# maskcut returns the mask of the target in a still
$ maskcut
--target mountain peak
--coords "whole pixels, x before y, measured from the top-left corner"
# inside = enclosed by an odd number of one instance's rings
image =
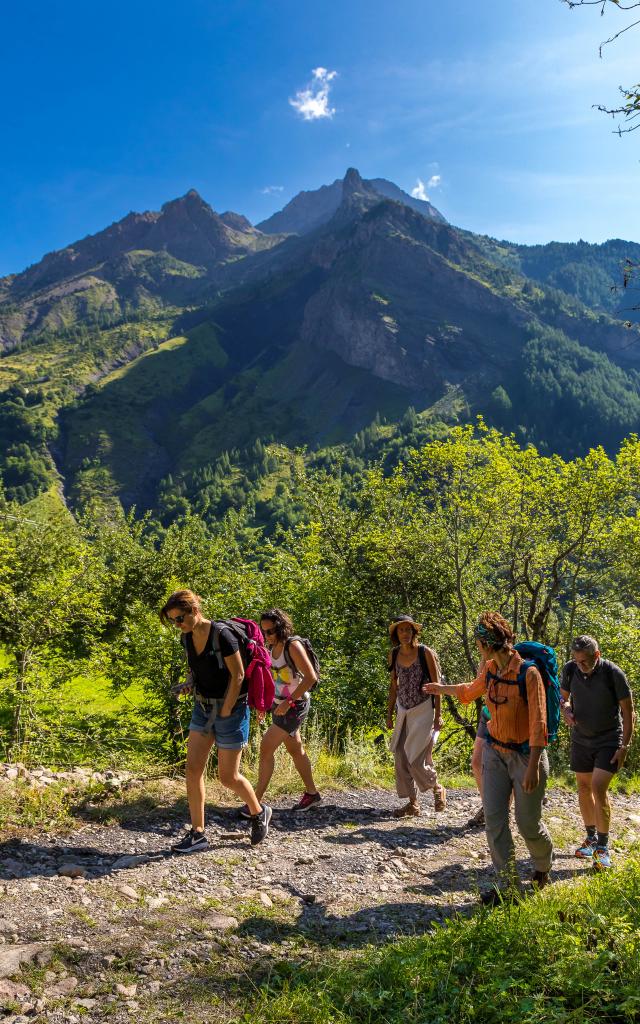
[[[336,179],[332,184],[322,186],[317,190],[300,192],[280,211],[255,226],[261,231],[268,234],[285,233],[304,235],[329,222],[344,203],[343,215],[358,209],[363,209],[383,199],[392,199],[414,209],[426,218],[446,224],[445,218],[429,202],[417,200],[386,179],[363,179],[356,168],[349,167],[343,179]]]
[[[354,168],[348,168],[343,180],[343,199],[352,193],[366,191],[366,186],[358,170]]]
[[[207,213],[214,214],[213,208],[204,200],[197,190],[192,188],[187,191],[184,195],[168,201],[163,204],[161,208],[161,213],[164,214],[168,211],[184,208],[190,211],[197,210]]]

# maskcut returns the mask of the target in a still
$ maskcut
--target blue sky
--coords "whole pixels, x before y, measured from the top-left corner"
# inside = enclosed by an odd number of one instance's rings
[[[271,214],[299,191],[328,183],[355,165],[365,177],[385,176],[409,191],[420,185],[451,223],[521,242],[622,237],[640,241],[639,169],[640,133],[616,137],[611,120],[591,108],[593,103],[616,104],[618,84],[634,84],[640,77],[640,32],[625,35],[598,58],[598,42],[622,25],[614,9],[603,19],[593,7],[571,11],[558,0],[459,0],[454,5],[428,0],[337,0],[308,5],[295,0],[154,0],[112,0],[109,6],[35,1],[6,8],[0,18],[0,80],[4,105],[0,138],[0,275],[17,271],[52,250],[104,227],[133,210],[152,209],[194,187],[220,212],[231,208],[257,221]]]

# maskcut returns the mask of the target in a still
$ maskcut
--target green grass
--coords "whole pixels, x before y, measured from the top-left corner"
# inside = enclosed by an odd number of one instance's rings
[[[78,809],[85,801],[100,795],[104,789],[102,785],[94,783],[86,785],[80,783],[56,782],[41,789],[22,780],[11,782],[0,780],[0,830],[3,835],[47,829],[69,830],[77,826],[78,822],[76,815]]]
[[[634,859],[620,871],[552,887],[540,895],[490,912],[480,911],[469,919],[454,919],[422,937],[403,940],[306,967],[275,963],[255,1002],[240,1019],[247,1024],[445,1024],[510,1024],[631,1022],[640,1019],[640,862]]]

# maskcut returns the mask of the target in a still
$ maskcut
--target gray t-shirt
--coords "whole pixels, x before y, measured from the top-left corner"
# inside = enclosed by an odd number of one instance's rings
[[[620,700],[631,697],[631,692],[625,673],[613,662],[600,658],[593,672],[589,675],[584,675],[575,662],[571,661],[564,666],[561,679],[561,688],[570,694],[573,713],[577,722],[572,732],[572,740],[590,747],[613,746],[619,745],[622,739],[622,718],[619,704]]]

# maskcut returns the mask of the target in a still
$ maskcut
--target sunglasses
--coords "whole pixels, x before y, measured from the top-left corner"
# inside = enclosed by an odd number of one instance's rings
[[[496,684],[493,680],[491,680],[487,689],[487,700],[497,706],[507,703],[508,699],[508,695],[502,695],[498,694]]]
[[[189,613],[185,613],[174,617],[168,616],[167,617],[170,622],[175,625],[179,625],[183,624],[185,620]]]
[[[275,628],[265,629],[261,630],[265,636],[269,636],[274,635],[277,633],[277,628],[273,627]]]

